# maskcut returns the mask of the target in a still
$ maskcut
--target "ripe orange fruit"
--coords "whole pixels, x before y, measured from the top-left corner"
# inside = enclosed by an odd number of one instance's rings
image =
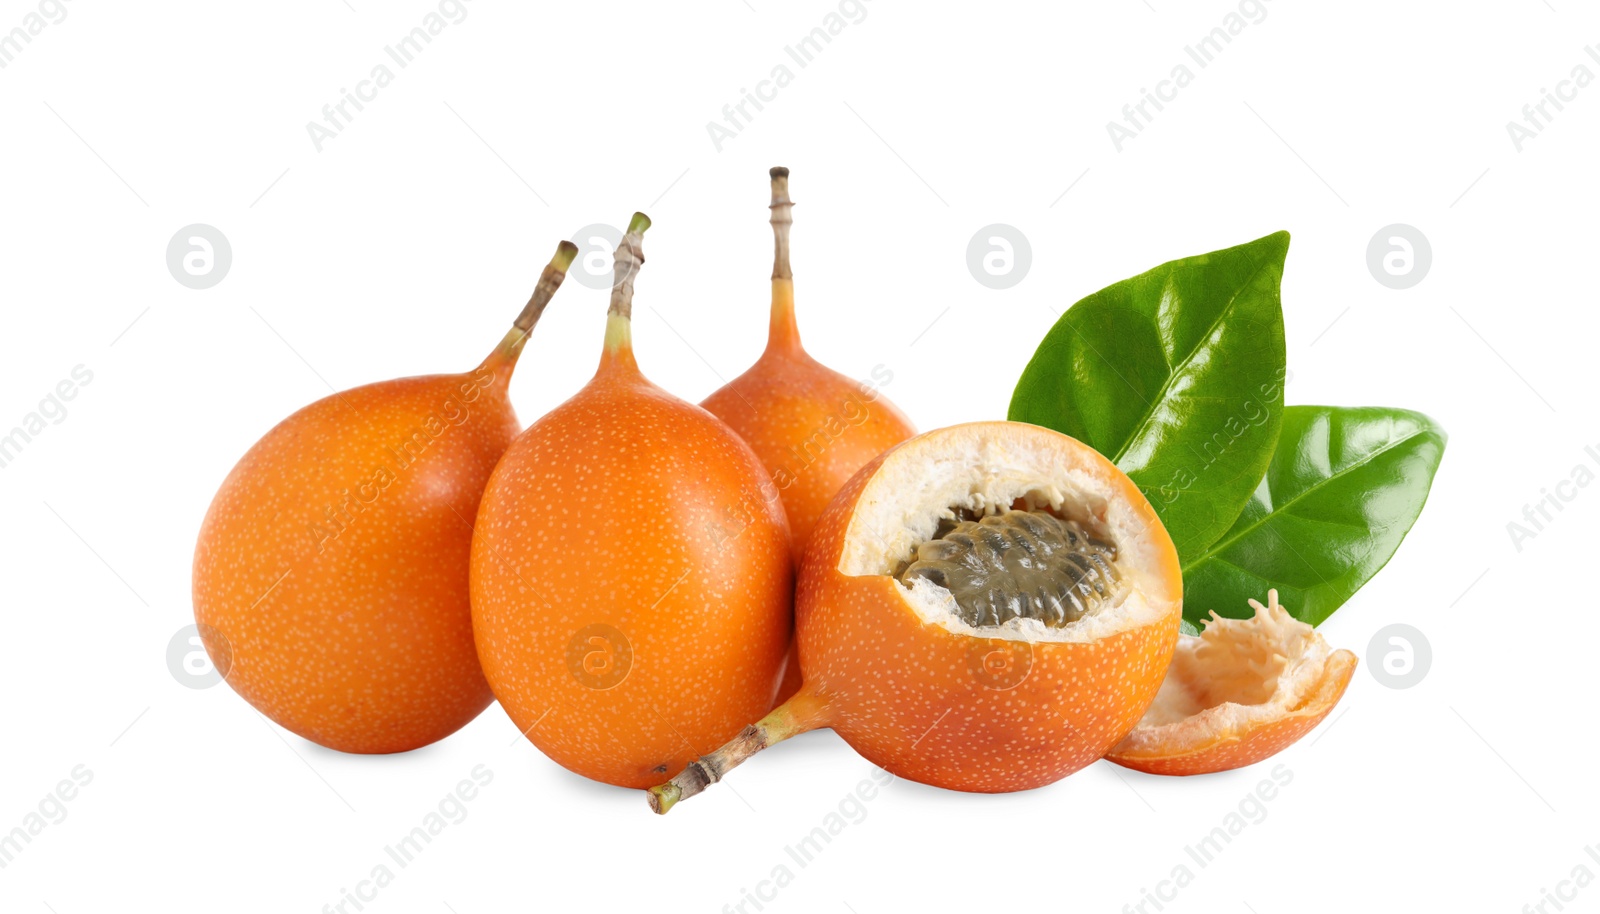
[[[398,752],[425,746],[463,727],[493,700],[474,653],[467,591],[472,521],[489,474],[519,428],[506,391],[525,341],[578,250],[563,242],[513,329],[474,372],[399,379],[355,388],[313,403],[280,422],[249,450],[222,483],[201,526],[193,567],[193,606],[205,648],[232,688],[270,719],[319,745],[356,754]]]
[[[1358,659],[1348,650],[1333,650],[1311,626],[1294,618],[1279,605],[1276,590],[1271,590],[1267,606],[1251,599],[1255,617],[1241,620],[1219,618],[1215,612],[1199,636],[1182,636],[1161,690],[1141,721],[1106,758],[1122,766],[1157,774],[1182,775],[1207,773],[1246,766],[1270,757],[1310,732],[1334,708],[1351,680]]]
[[[642,260],[641,235],[650,221],[637,213],[616,253],[615,282],[600,367],[588,386],[519,435],[491,477],[480,508],[472,552],[472,613],[479,657],[494,693],[518,728],[549,757],[576,773],[615,785],[641,787],[661,781],[771,707],[791,627],[792,571],[784,512],[756,455],[732,430],[701,408],[677,399],[642,377],[632,354],[630,318],[634,276]]]
[[[744,373],[706,398],[701,404],[735,430],[752,447],[774,479],[789,521],[797,567],[818,518],[839,489],[868,461],[916,433],[909,419],[869,384],[851,379],[820,364],[803,349],[795,316],[793,276],[789,256],[789,229],[792,222],[792,203],[788,195],[788,168],[776,167],[770,170],[772,192],[771,221],[776,239],[768,345],[759,360]]]
[[[921,434],[869,463],[836,496],[818,524],[796,593],[796,622],[804,683],[798,695],[650,794],[658,813],[698,792],[758,750],[802,731],[830,726],[867,759],[898,776],[951,789],[994,793],[1047,785],[1102,757],[1139,719],[1156,693],[1178,637],[1182,582],[1174,544],[1138,488],[1106,458],[1066,435],[1020,423],[986,421]]]

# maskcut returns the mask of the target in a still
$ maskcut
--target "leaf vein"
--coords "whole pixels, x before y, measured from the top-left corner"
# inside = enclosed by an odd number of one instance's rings
[[[1200,350],[1206,348],[1205,342],[1214,336],[1218,327],[1230,315],[1243,292],[1250,287],[1268,264],[1268,259],[1260,260],[1250,275],[1234,292],[1201,337],[1201,342],[1192,349],[1178,365],[1170,369],[1167,377],[1155,398],[1147,402],[1145,410],[1133,431],[1125,440],[1115,456],[1111,458],[1112,462],[1120,467],[1122,459],[1135,441],[1139,439],[1154,414],[1157,403],[1163,401],[1180,375],[1188,369]]]
[[[1280,513],[1287,513],[1290,507],[1308,497],[1325,486],[1363,467],[1389,451],[1429,434],[1429,430],[1420,430],[1390,443],[1366,456],[1361,460],[1319,481],[1231,536],[1225,537],[1192,562],[1190,568],[1212,558],[1232,544],[1266,523]]]

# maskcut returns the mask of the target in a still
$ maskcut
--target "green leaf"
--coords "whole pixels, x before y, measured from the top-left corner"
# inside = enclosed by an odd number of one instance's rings
[[[1110,286],[1074,304],[1050,330],[1019,379],[1007,417],[1055,429],[1089,444],[1115,462],[1145,492],[1173,539],[1183,562],[1199,555],[1229,529],[1265,471],[1282,421],[1285,346],[1279,287],[1290,235],[1280,232],[1247,244],[1172,262]]]
[[[1300,619],[1315,626],[1328,617],[1388,562],[1422,510],[1446,445],[1446,432],[1425,415],[1401,409],[1295,406],[1285,409],[1282,433],[1266,474],[1236,523],[1218,542],[1184,565],[1185,617],[1196,621],[1215,610],[1222,616],[1249,616],[1248,597],[1264,600],[1268,588],[1278,588],[1281,603]]]

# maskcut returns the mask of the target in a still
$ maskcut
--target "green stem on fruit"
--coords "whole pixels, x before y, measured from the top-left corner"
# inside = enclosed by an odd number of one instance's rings
[[[486,362],[498,360],[514,366],[527,340],[548,304],[565,279],[568,269],[578,253],[577,245],[569,241],[562,241],[553,257],[544,269],[534,291],[519,316],[514,320],[512,329],[507,333]]]
[[[774,233],[775,252],[772,276],[772,301],[769,334],[768,349],[791,350],[800,348],[800,338],[794,313],[793,292],[793,276],[790,260],[790,227],[793,221],[792,212],[793,205],[788,192],[788,168],[780,166],[770,169],[772,201],[769,208],[771,212],[770,222]]]
[[[799,692],[755,724],[748,726],[722,747],[692,762],[669,782],[649,789],[648,798],[652,810],[659,814],[665,814],[676,804],[701,792],[708,786],[721,780],[726,773],[763,749],[796,735],[827,726],[827,702],[803,686]]]
[[[645,260],[642,248],[642,235],[651,225],[651,220],[644,213],[635,212],[615,252],[613,285],[605,336],[605,354],[614,355],[624,350],[631,352],[631,313],[635,277]]]

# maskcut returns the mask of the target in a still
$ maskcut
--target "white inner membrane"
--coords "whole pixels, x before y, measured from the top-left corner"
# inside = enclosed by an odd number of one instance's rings
[[[1081,618],[1055,629],[1036,619],[1014,618],[998,626],[974,627],[961,619],[954,597],[942,586],[917,578],[910,586],[895,582],[903,597],[923,621],[963,635],[1032,642],[1087,642],[1152,622],[1171,610],[1169,605],[1153,605],[1143,594],[1165,592],[1164,584],[1150,580],[1141,558],[1154,548],[1147,520],[1113,497],[1115,488],[1106,468],[1096,465],[1085,468],[1063,467],[1061,437],[1042,431],[984,434],[984,424],[950,430],[936,439],[937,447],[917,439],[890,455],[862,493],[847,533],[839,570],[846,575],[892,575],[902,562],[911,560],[916,546],[933,538],[941,519],[953,518],[953,509],[961,506],[979,514],[999,513],[1020,502],[1029,510],[1047,509],[1062,518],[1079,522],[1088,532],[1116,546],[1122,581],[1110,598]]]

